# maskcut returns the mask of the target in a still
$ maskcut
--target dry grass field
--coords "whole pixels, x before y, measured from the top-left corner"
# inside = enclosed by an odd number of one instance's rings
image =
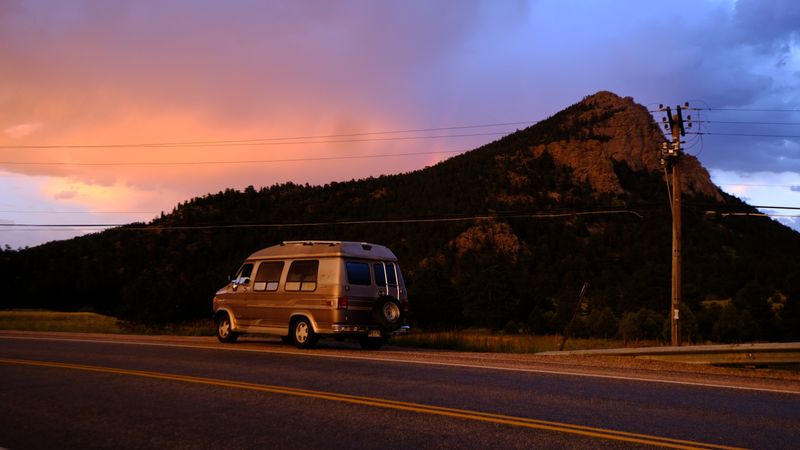
[[[214,336],[214,326],[210,319],[181,324],[154,327],[124,322],[113,317],[91,312],[60,312],[36,310],[0,310],[0,330],[134,334],[200,336]],[[562,337],[557,335],[542,336],[527,334],[507,334],[480,329],[471,330],[440,332],[419,332],[413,331],[408,335],[392,337],[391,344],[410,347],[454,350],[476,352],[515,353],[533,353],[558,350]],[[575,350],[615,348],[630,346],[656,345],[656,342],[639,342],[625,344],[622,340],[606,339],[591,339],[569,338],[564,350]]]
[[[0,312],[0,330],[35,331],[133,334],[214,335],[214,328],[210,319],[206,321],[199,321],[183,324],[169,325],[154,327],[128,323],[110,316],[89,312],[60,312],[37,310],[7,310]]]
[[[390,342],[394,345],[398,345],[421,348],[431,348],[478,352],[517,353],[533,353],[558,350],[562,337],[557,335],[541,336],[526,334],[510,334],[494,333],[488,330],[465,330],[463,331],[433,332],[413,332],[407,335],[394,337]],[[623,341],[611,339],[592,339],[570,338],[567,342],[564,350],[578,350],[627,347]],[[638,346],[645,345],[653,345],[653,342],[632,344]]]

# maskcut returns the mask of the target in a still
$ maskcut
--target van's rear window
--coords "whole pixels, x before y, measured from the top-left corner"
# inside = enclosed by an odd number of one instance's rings
[[[304,261],[295,261],[291,263],[287,276],[287,280],[285,286],[285,291],[312,291],[316,290],[317,284],[317,277],[319,265],[319,260],[306,260]]]
[[[395,270],[395,265],[392,263],[375,263],[374,266],[374,270],[376,281],[377,286],[383,286],[387,285],[391,287],[397,287],[397,278]]]
[[[397,286],[397,279],[395,269],[395,265],[391,263],[387,263],[386,266],[387,277],[388,285],[391,286]]]
[[[383,263],[377,263],[373,265],[376,283],[377,286],[386,286],[386,275],[385,268]]]
[[[369,267],[368,263],[354,262],[350,262],[346,262],[346,268],[348,283],[352,285],[372,285]]]

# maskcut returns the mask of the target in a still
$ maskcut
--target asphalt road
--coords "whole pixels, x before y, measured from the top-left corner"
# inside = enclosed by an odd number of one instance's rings
[[[643,448],[657,446],[676,448],[797,448],[800,444],[800,387],[796,381],[759,382],[725,374],[660,376],[655,370],[593,367],[532,359],[388,349],[371,353],[335,343],[315,351],[299,351],[270,339],[223,345],[210,338],[169,338],[19,333],[0,333],[0,447],[11,449],[46,448],[319,448],[366,449],[385,448]]]

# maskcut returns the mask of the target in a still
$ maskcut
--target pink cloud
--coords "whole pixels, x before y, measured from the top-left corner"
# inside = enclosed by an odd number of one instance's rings
[[[33,134],[42,127],[42,123],[25,123],[11,126],[3,130],[6,135],[13,139],[20,139],[28,136]]]
[[[52,196],[54,197],[53,198],[57,200],[66,200],[71,199],[76,197],[78,193],[75,191],[61,191]]]

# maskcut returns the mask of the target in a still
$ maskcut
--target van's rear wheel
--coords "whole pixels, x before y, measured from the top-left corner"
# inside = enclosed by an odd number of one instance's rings
[[[292,331],[292,338],[296,347],[303,349],[313,348],[316,344],[318,340],[318,337],[314,331],[312,326],[309,320],[305,318],[299,318],[293,322]]]
[[[239,334],[233,331],[232,330],[232,324],[229,316],[226,312],[217,317],[216,324],[217,337],[220,342],[227,343],[234,343],[238,338]]]

